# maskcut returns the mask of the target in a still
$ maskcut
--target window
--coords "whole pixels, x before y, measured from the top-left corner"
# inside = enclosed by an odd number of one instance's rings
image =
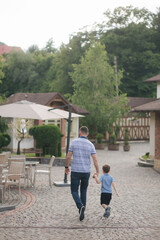
[[[46,120],[42,122],[45,124],[53,124],[59,127],[60,129],[61,127],[61,120],[60,119],[57,119],[53,120]]]

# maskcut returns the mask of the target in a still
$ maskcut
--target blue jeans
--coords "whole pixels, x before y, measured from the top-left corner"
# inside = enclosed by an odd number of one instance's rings
[[[83,206],[86,207],[87,191],[88,186],[89,182],[90,173],[83,173],[75,172],[71,172],[71,193],[74,200],[78,209],[79,209]],[[80,197],[79,194],[79,185],[80,187]]]

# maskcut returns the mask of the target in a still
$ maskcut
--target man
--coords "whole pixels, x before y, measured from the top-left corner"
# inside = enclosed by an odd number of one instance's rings
[[[79,211],[80,216],[80,220],[81,222],[84,218],[84,213],[86,206],[86,202],[88,183],[89,183],[90,171],[91,163],[90,156],[92,157],[96,171],[96,175],[100,174],[99,173],[99,168],[95,149],[94,145],[89,141],[87,137],[89,133],[88,128],[84,126],[80,128],[80,137],[72,141],[66,158],[65,169],[65,173],[67,174],[70,172],[69,167],[69,163],[71,162],[71,193],[74,200]],[[78,190],[80,185],[80,197]],[[71,158],[73,154],[73,160],[71,161]]]

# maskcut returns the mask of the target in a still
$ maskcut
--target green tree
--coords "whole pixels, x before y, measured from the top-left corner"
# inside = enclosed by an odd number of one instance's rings
[[[2,56],[0,56],[0,86],[1,88],[2,81],[4,78],[5,77],[4,70],[5,63]],[[0,97],[0,105],[5,99],[5,94],[1,94]]]
[[[31,54],[29,53],[25,53],[21,51],[16,51],[18,52],[12,52],[7,55],[5,59],[5,65],[4,69],[5,77],[2,84],[0,86],[0,91],[2,94],[5,93],[7,97],[8,96],[14,93],[19,92],[32,92],[34,88],[35,80],[37,75],[35,71],[34,72],[34,67],[33,63],[34,59],[33,59]]]
[[[33,52],[32,56],[34,60],[34,70],[36,73],[36,78],[34,83],[32,87],[32,91],[37,92],[41,92],[50,91],[49,82],[50,84],[51,79],[53,79],[53,75],[49,74],[51,73],[51,70],[54,64],[54,60],[55,56],[53,53],[50,53],[46,51],[42,50],[43,51],[37,51]]]
[[[128,94],[128,96],[143,97],[153,97],[153,93],[155,92],[155,86],[150,84],[146,84],[144,80],[151,76],[158,73],[160,69],[160,53],[156,51],[156,45],[154,41],[156,32],[152,27],[152,23],[155,15],[144,8],[140,9],[129,6],[125,8],[121,7],[117,8],[111,14],[111,11],[106,11],[105,16],[106,14],[107,21],[101,25],[99,32],[100,38],[102,43],[105,44],[107,51],[109,55],[110,63],[113,64],[112,60],[114,56],[117,56],[119,69],[123,70],[124,74],[122,79],[120,89]]]
[[[153,28],[155,31],[155,36],[153,40],[155,42],[156,46],[157,53],[158,52],[160,52],[160,46],[159,42],[160,36],[160,8],[158,8],[157,11],[158,12],[154,15],[152,23]]]
[[[89,116],[85,117],[82,121],[89,127],[91,134],[95,135],[98,133],[105,133],[107,129],[108,131],[115,121],[122,116],[126,110],[125,107],[127,101],[125,96],[121,95],[117,96],[117,90],[116,92],[117,83],[119,86],[119,81],[117,82],[115,77],[114,68],[109,65],[107,53],[105,50],[105,46],[99,43],[95,43],[86,52],[85,57],[82,57],[80,64],[73,65],[74,71],[71,75],[74,85],[73,103],[74,103],[89,111],[90,112]],[[123,73],[119,72],[118,79],[120,79]]]
[[[84,56],[86,50],[89,48],[90,44],[90,37],[89,33],[85,32],[84,33],[80,32],[75,35],[72,35],[70,39],[69,44],[65,45],[63,43],[60,49],[56,54],[50,74],[52,73],[52,79],[50,82],[50,88],[51,90],[60,92],[66,96],[71,96],[73,93],[73,82],[69,72],[73,72],[73,64],[77,64],[79,63],[82,56]]]
[[[0,56],[0,85],[2,82],[2,80],[4,77],[5,76],[3,71],[4,65],[4,61],[1,55]]]
[[[63,94],[68,93],[72,94],[73,90],[72,85],[73,83],[69,75],[69,72],[73,71],[73,69],[72,65],[74,62],[72,59],[72,52],[68,45],[62,45],[59,52],[56,54],[54,62],[54,65],[52,69],[52,73],[54,77],[53,81],[51,81],[50,88],[54,91],[60,92]]]
[[[54,43],[52,38],[48,40],[44,49],[46,52],[51,53],[55,53],[56,52],[56,48],[54,47]]]

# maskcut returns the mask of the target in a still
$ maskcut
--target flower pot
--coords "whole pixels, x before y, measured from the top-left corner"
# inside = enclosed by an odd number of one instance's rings
[[[105,148],[105,144],[103,143],[96,143],[94,144],[96,149],[104,149]]]
[[[112,150],[117,151],[119,150],[119,143],[114,143],[116,144],[109,143],[108,146],[108,150]]]
[[[130,149],[130,145],[129,144],[127,145],[123,145],[123,150],[125,151],[129,151]]]

